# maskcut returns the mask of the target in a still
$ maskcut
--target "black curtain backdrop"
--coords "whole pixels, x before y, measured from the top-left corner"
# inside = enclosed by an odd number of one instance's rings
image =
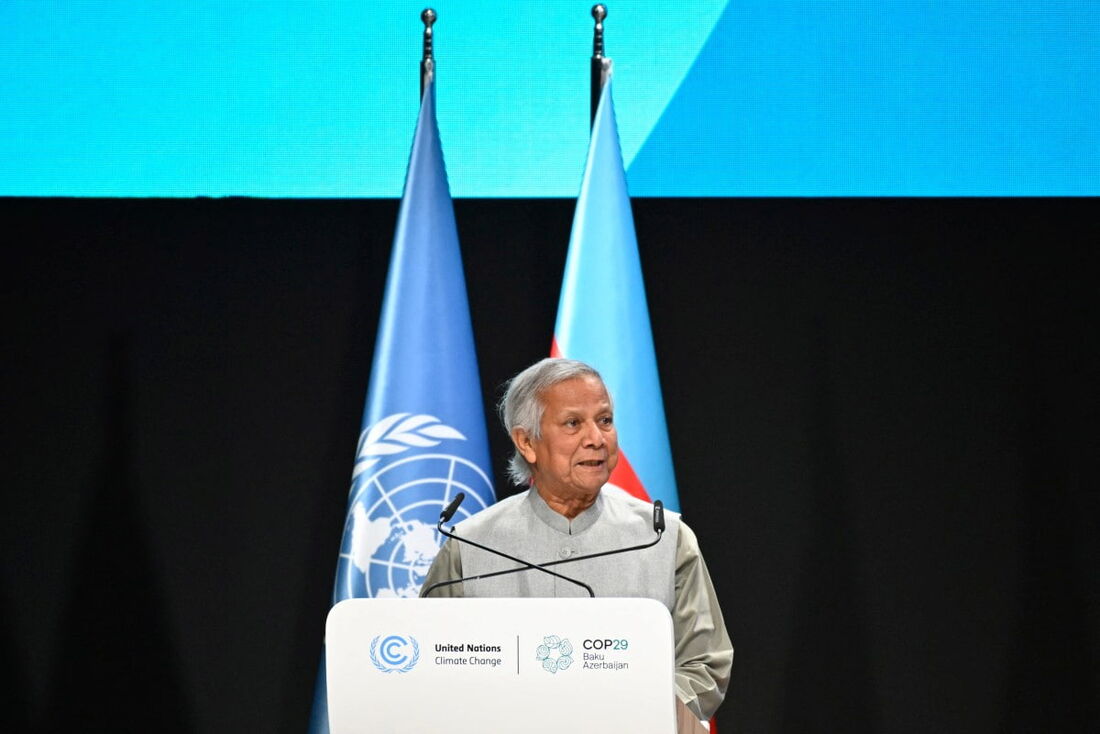
[[[699,535],[737,649],[733,683],[718,720],[722,732],[1082,732],[1097,726],[1100,512],[1097,484],[1097,274],[1090,257],[1100,239],[1095,199],[639,199],[635,215],[684,515]],[[395,200],[178,200],[2,199],[7,242],[0,282],[6,323],[0,388],[4,455],[0,595],[1,730],[305,733],[397,210]],[[568,200],[459,200],[456,205],[499,490],[509,446],[491,408],[505,378],[548,352],[573,208]]]

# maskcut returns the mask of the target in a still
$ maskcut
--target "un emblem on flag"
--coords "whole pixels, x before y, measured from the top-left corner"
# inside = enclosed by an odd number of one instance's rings
[[[464,517],[486,507],[485,497],[493,497],[492,484],[486,473],[474,462],[460,454],[465,435],[431,415],[398,413],[382,419],[361,433],[344,536],[337,593],[341,598],[362,597],[416,597],[443,539],[435,528],[441,511],[459,491],[468,497],[461,510]]]

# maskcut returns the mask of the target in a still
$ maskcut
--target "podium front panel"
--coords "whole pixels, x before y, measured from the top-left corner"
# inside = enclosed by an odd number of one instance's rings
[[[325,630],[330,729],[333,734],[423,732],[524,732],[535,734],[627,731],[637,734],[668,734],[675,731],[673,642],[671,618],[664,605],[649,599],[352,599],[341,602],[331,610]]]

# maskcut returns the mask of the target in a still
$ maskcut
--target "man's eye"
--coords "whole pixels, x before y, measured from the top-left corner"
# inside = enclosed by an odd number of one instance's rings
[[[609,426],[613,424],[613,420],[611,416],[606,416],[601,419],[601,423],[606,426]]]

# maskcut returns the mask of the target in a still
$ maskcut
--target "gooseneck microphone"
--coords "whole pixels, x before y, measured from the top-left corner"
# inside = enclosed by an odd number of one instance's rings
[[[508,569],[467,577],[437,582],[428,587],[424,592],[424,597],[437,588],[454,584],[536,569],[559,576],[545,567],[569,563],[622,553],[641,550],[654,546],[660,541],[666,528],[662,501],[657,499],[654,503],[653,518],[653,528],[656,536],[653,540],[646,543],[623,548],[577,556],[536,565],[499,553],[497,554],[524,564],[524,567]],[[451,511],[447,517],[448,521],[462,499],[457,498],[448,507]],[[590,594],[594,596],[587,584],[564,577],[561,577],[589,588]],[[441,516],[440,526],[445,521]]]
[[[443,510],[440,515],[439,524],[449,522],[456,512],[461,503],[464,502],[465,494],[460,491]]]
[[[584,588],[588,593],[590,597],[595,598],[594,592],[588,584],[573,578],[548,570],[542,566],[534,564],[508,554],[454,534],[454,527],[449,531],[443,528],[444,523],[450,521],[465,497],[464,493],[459,492],[455,497],[444,509],[441,513],[437,528],[441,534],[456,541],[468,544],[490,553],[524,565],[522,568],[509,570],[524,570],[536,569],[555,577]],[[497,575],[502,572],[497,572],[469,578],[438,582],[430,586],[422,593],[425,598],[437,588],[467,580],[472,580]]]
[[[653,526],[654,530],[658,535],[658,540],[665,530],[666,528],[662,501],[658,499],[654,502],[653,521]],[[656,540],[652,542],[655,544]]]

